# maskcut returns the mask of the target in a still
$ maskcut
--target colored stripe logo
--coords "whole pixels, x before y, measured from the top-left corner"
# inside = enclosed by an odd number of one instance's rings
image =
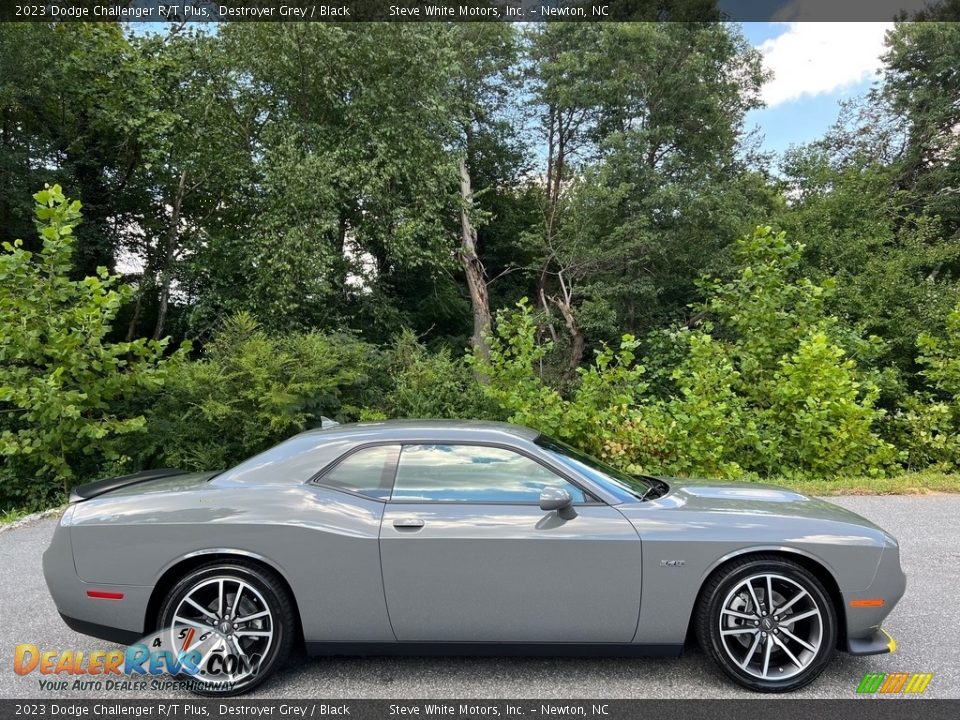
[[[926,689],[933,676],[932,673],[912,673],[901,672],[897,673],[866,673],[855,691],[859,694],[922,694]]]

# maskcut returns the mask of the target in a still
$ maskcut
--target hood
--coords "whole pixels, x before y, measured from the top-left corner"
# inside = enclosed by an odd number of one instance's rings
[[[665,477],[659,478],[669,485],[669,491],[653,502],[682,511],[799,517],[849,523],[882,531],[878,526],[858,514],[827,501],[773,485],[748,482],[684,479]]]

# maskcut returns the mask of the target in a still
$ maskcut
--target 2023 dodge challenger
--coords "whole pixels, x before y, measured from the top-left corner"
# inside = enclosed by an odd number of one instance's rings
[[[749,689],[772,692],[793,690],[815,679],[837,650],[861,655],[891,652],[896,646],[880,625],[906,589],[896,539],[864,518],[824,501],[772,486],[631,476],[525,427],[480,422],[398,421],[351,425],[304,432],[220,474],[150,471],[78,487],[43,559],[46,581],[61,615],[71,628],[101,638],[130,644],[150,632],[195,655],[194,689],[206,694],[236,694],[261,683],[302,639],[311,654],[437,653],[677,655],[692,635],[730,678]],[[230,672],[203,672],[215,660]],[[224,655],[242,662],[224,664]]]

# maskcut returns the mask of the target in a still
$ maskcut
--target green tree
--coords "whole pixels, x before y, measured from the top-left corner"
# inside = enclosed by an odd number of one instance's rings
[[[956,101],[960,91],[960,78],[955,68],[960,45],[960,28],[955,22],[900,22],[888,33],[882,80],[863,102],[846,106],[837,123],[822,139],[787,154],[785,169],[792,200],[776,223],[805,245],[804,270],[816,283],[833,276],[838,287],[828,309],[869,335],[874,334],[885,339],[885,350],[869,360],[874,366],[895,368],[905,388],[889,387],[882,402],[890,409],[909,391],[924,386],[915,359],[915,340],[920,332],[940,332],[951,307],[960,274],[960,212],[956,189],[960,183],[960,144],[956,130],[960,117]]]
[[[68,201],[57,184],[35,194],[36,216],[43,249],[36,253],[25,250],[22,241],[4,242],[0,262],[0,454],[4,463],[3,504],[37,507],[97,470],[102,463],[120,458],[119,437],[144,429],[144,417],[120,413],[117,408],[136,394],[156,391],[181,358],[161,359],[166,341],[109,342],[110,327],[130,291],[101,267],[96,274],[77,281],[70,278],[75,229],[81,218],[79,201]]]
[[[539,78],[535,91],[543,109],[542,129],[548,154],[537,297],[547,314],[558,311],[570,340],[569,365],[575,367],[587,345],[584,324],[605,325],[607,336],[627,330],[643,335],[667,320],[679,319],[695,296],[694,280],[704,273],[714,271],[722,249],[740,226],[756,221],[769,196],[747,169],[742,149],[744,113],[759,105],[759,89],[765,76],[758,55],[735,29],[721,24],[671,23],[548,24],[534,36],[533,54]],[[583,191],[593,200],[606,194],[599,225],[590,216],[594,203],[569,197]],[[591,232],[568,232],[571,227],[590,228]]]
[[[397,303],[396,277],[406,274],[439,279],[457,265],[451,252],[455,222],[459,224],[456,158],[448,151],[456,139],[455,114],[451,112],[450,71],[455,56],[440,24],[363,25],[238,23],[222,26],[219,39],[230,62],[235,87],[258,111],[259,126],[252,151],[257,160],[256,180],[249,201],[254,209],[243,231],[222,239],[213,236],[195,256],[194,265],[225,267],[222,280],[205,271],[196,286],[195,324],[210,326],[220,314],[241,310],[252,311],[269,330],[363,328],[369,337],[386,341],[403,324],[405,309]]]
[[[39,249],[30,235],[33,210],[28,197],[42,183],[56,181],[84,200],[85,223],[77,229],[72,263],[74,278],[95,274],[98,265],[113,269],[127,230],[145,204],[136,184],[144,144],[142,137],[158,112],[143,56],[115,23],[9,23],[0,31],[0,231],[9,239],[24,237],[26,249]]]
[[[875,102],[881,103],[893,118],[897,118],[906,141],[897,160],[896,186],[907,191],[914,214],[940,218],[945,238],[960,239],[960,202],[956,199],[960,181],[960,137],[957,132],[960,121],[960,76],[956,61],[960,53],[960,25],[955,22],[899,22],[887,36],[887,52],[884,56],[884,82],[874,93]]]
[[[139,130],[141,149],[136,181],[142,197],[147,199],[123,247],[140,261],[136,303],[128,325],[128,339],[142,333],[158,339],[173,321],[180,336],[188,329],[172,299],[177,290],[191,294],[197,289],[193,281],[194,258],[211,259],[204,251],[213,243],[229,242],[243,233],[257,199],[254,156],[260,127],[260,106],[249,97],[237,75],[235,64],[221,38],[203,33],[182,30],[166,35],[150,35],[130,39],[141,58],[140,76],[149,83],[152,112]],[[226,269],[221,265],[206,268],[206,280]],[[235,269],[227,275],[235,279]]]
[[[846,116],[820,141],[789,153],[784,167],[794,200],[775,218],[778,225],[805,247],[801,268],[815,283],[831,283],[836,289],[827,300],[827,310],[868,336],[874,335],[885,340],[877,355],[857,359],[877,369],[889,368],[896,371],[908,388],[918,388],[922,383],[916,375],[915,340],[920,331],[942,328],[956,284],[955,268],[960,260],[960,240],[946,238],[939,218],[917,213],[908,192],[893,187],[899,166],[878,119],[864,126]],[[901,392],[895,391],[884,401],[891,407]]]
[[[494,232],[480,233],[480,227],[488,224],[491,214],[488,209],[511,207],[516,196],[504,183],[516,185],[518,170],[524,161],[524,152],[518,139],[517,117],[512,114],[520,86],[517,68],[520,52],[518,34],[510,24],[473,23],[450,25],[447,41],[455,48],[456,66],[451,69],[452,89],[451,108],[458,118],[459,145],[460,233],[457,253],[464,275],[473,318],[472,347],[483,354],[488,352],[485,338],[491,327],[492,319],[488,287],[499,275],[490,277],[482,259],[486,245],[503,242]],[[484,195],[495,195],[495,201],[482,199]],[[512,271],[516,266],[508,266],[503,272]]]

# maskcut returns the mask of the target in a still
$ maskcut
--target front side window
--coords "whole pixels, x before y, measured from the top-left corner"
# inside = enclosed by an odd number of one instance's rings
[[[348,456],[318,479],[317,483],[381,499],[389,498],[393,471],[400,449],[399,445],[383,445],[362,449]]]
[[[587,500],[583,491],[530,458],[510,450],[493,447],[443,444],[432,445],[405,445],[401,451],[392,498],[396,502],[453,502],[537,504],[542,490],[547,486],[565,488],[577,504]]]
[[[638,476],[629,475],[593,457],[557,440],[541,435],[535,441],[537,445],[549,453],[557,460],[573,470],[581,472],[594,482],[613,494],[626,499],[642,499],[651,488],[651,483]]]

